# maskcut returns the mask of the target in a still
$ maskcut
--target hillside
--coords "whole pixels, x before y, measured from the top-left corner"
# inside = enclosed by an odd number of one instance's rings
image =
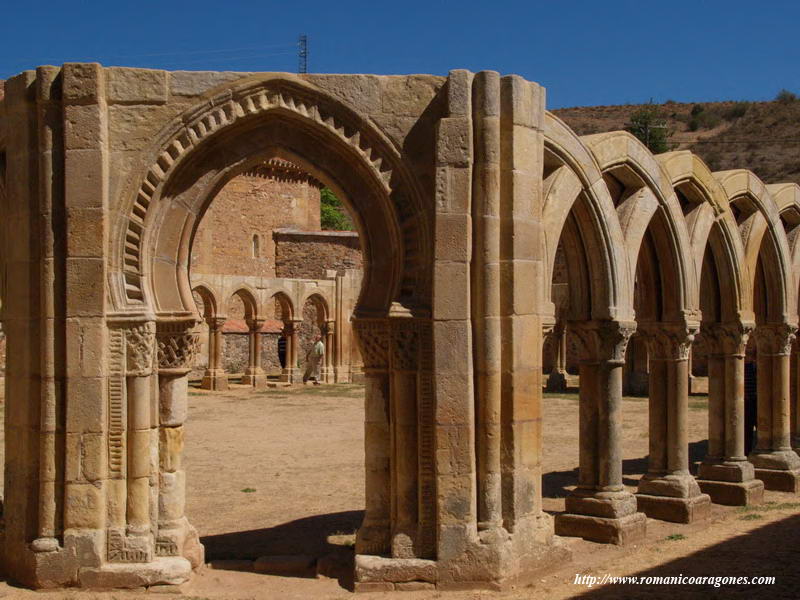
[[[674,149],[690,149],[708,163],[712,171],[745,168],[751,169],[767,183],[794,182],[800,184],[800,99],[782,101],[760,102],[666,103],[658,106],[673,133],[670,141]],[[553,110],[555,114],[581,135],[624,129],[629,117],[640,105],[581,107]]]

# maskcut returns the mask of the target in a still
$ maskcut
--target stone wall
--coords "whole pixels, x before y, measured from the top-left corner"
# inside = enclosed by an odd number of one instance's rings
[[[289,278],[328,279],[328,270],[335,270],[338,275],[343,275],[345,270],[354,269],[362,269],[363,264],[358,234],[354,232],[338,231],[321,231],[313,232],[281,229],[274,232],[274,237],[276,252],[276,276]]]
[[[271,161],[230,180],[216,196],[204,216],[196,234],[192,248],[191,266],[196,272],[269,277],[275,277],[275,244],[272,233],[274,229],[289,227],[314,230],[320,229],[320,183],[302,170],[284,161]]]

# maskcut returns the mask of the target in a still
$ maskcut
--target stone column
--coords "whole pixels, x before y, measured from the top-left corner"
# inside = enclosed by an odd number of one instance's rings
[[[355,320],[353,325],[364,362],[365,390],[365,513],[364,520],[356,535],[356,554],[382,555],[389,553],[390,541],[391,480],[390,469],[390,441],[389,396],[390,386],[388,365],[389,337],[388,322],[381,320]]]
[[[755,332],[758,354],[758,400],[757,443],[749,458],[755,469],[755,476],[764,482],[766,489],[796,493],[800,491],[800,459],[791,446],[790,399],[790,355],[792,342],[795,336],[796,327],[786,324],[767,324],[758,326]]]
[[[580,398],[580,431],[581,437],[579,486],[566,498],[566,511],[556,516],[555,531],[556,535],[575,536],[597,542],[623,544],[632,542],[644,536],[646,527],[646,516],[637,510],[637,499],[624,489],[622,481],[621,425],[622,372],[626,346],[636,324],[612,322],[590,322],[578,324],[572,328],[580,341],[582,352]]]
[[[760,503],[763,497],[764,483],[756,479],[753,465],[747,461],[744,450],[744,370],[745,348],[752,328],[750,324],[733,323],[703,324],[703,335],[709,350],[709,452],[700,466],[697,481],[702,491],[710,496],[714,504],[745,505]]]
[[[209,329],[208,365],[203,377],[201,385],[203,389],[223,391],[228,389],[228,382],[227,375],[222,365],[223,335],[222,329],[227,319],[221,316],[212,318],[207,321]]]
[[[648,463],[648,472],[640,481],[637,496],[638,507],[649,517],[674,522],[689,523],[709,516],[711,500],[708,495],[701,493],[699,486],[689,471],[688,436],[688,407],[689,353],[696,329],[678,325],[659,323],[648,328],[645,338],[649,346],[650,366],[649,391],[649,435],[650,447]]]
[[[546,386],[547,392],[561,392],[567,390],[567,376],[566,365],[567,343],[567,333],[565,320],[557,321],[552,334],[556,352],[554,364],[548,377]]]
[[[154,417],[151,413],[151,377],[153,370],[155,335],[154,323],[146,322],[129,327],[126,332],[126,341],[127,451],[126,538],[115,538],[123,544],[114,548],[115,537],[109,531],[109,560],[123,562],[148,562],[152,560],[154,539],[150,511],[150,488],[153,477],[149,451],[153,438]]]
[[[335,321],[329,319],[325,324],[325,329],[324,333],[325,337],[325,370],[323,377],[323,381],[327,383],[334,383],[335,381],[334,365],[335,343]]]
[[[188,408],[188,374],[192,368],[199,343],[198,335],[191,330],[192,323],[185,321],[167,321],[158,323],[157,336],[159,391],[159,437],[158,524],[155,550],[157,556],[183,556],[191,563],[191,567],[196,567],[203,563],[203,549],[196,532],[185,517],[185,472],[182,468],[182,456],[184,444],[184,429]]]
[[[417,408],[417,380],[419,337],[418,324],[413,318],[403,318],[391,319],[390,360],[390,385],[391,459],[393,495],[391,541],[391,555],[395,558],[414,558],[418,556],[417,536],[418,530],[418,431]]]
[[[265,321],[262,319],[252,319],[248,321],[249,329],[249,363],[242,379],[243,384],[250,385],[257,389],[266,389],[267,377],[261,366],[261,343],[262,339],[261,329]]]
[[[303,320],[290,320],[285,323],[284,330],[287,337],[287,360],[281,380],[288,382],[295,382],[300,381],[301,375],[297,366],[300,352],[299,331]]]
[[[792,440],[792,447],[796,449],[800,448],[800,351],[799,353],[797,340],[793,345],[793,349],[791,363],[793,385],[791,391],[791,414]]]

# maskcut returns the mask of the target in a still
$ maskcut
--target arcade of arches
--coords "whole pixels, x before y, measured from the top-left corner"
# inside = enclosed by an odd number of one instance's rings
[[[313,291],[288,284],[231,286],[190,279],[193,240],[213,198],[235,178],[267,165],[294,164],[347,201],[363,254],[363,275],[353,296],[352,325],[365,383],[365,516],[356,538],[355,589],[401,589],[409,581],[444,588],[501,587],[565,558],[556,534],[621,544],[641,539],[649,518],[689,523],[706,517],[711,503],[758,504],[764,489],[800,491],[800,423],[794,350],[800,278],[800,187],[788,184],[766,185],[747,169],[713,173],[689,151],[652,155],[634,137],[622,132],[579,137],[544,108],[545,89],[518,77],[454,70],[446,77],[252,73],[168,72],[73,63],[24,72],[7,81],[0,109],[0,165],[3,169],[3,327],[7,335],[4,572],[28,586],[136,587],[185,581],[203,560],[203,549],[184,511],[185,476],[181,463],[188,380],[202,337],[197,323],[214,321],[235,294],[244,322],[290,319],[309,297],[320,311],[344,282],[322,276]],[[546,337],[554,387],[561,385],[572,360],[580,380],[580,480],[555,519],[542,510],[542,352]],[[648,470],[633,495],[622,482],[621,430],[623,385],[646,388],[649,399]],[[704,376],[709,390],[708,452],[695,475],[689,469],[687,422],[688,388]],[[749,371],[758,372],[755,440],[745,443],[745,385]],[[278,238],[249,239],[252,259]],[[262,375],[252,360],[243,374],[256,384]],[[208,369],[209,386],[219,377],[217,362]]]

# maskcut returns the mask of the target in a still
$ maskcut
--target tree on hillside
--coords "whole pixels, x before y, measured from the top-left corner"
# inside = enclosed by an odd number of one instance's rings
[[[670,149],[668,140],[672,136],[673,132],[667,125],[665,116],[657,105],[651,100],[648,104],[644,105],[630,115],[629,121],[624,129],[634,135],[647,146],[649,150],[655,154],[666,152]]]
[[[320,206],[320,212],[321,226],[322,230],[351,231],[354,229],[353,224],[342,203],[334,193],[333,191],[326,187],[321,189]]]

